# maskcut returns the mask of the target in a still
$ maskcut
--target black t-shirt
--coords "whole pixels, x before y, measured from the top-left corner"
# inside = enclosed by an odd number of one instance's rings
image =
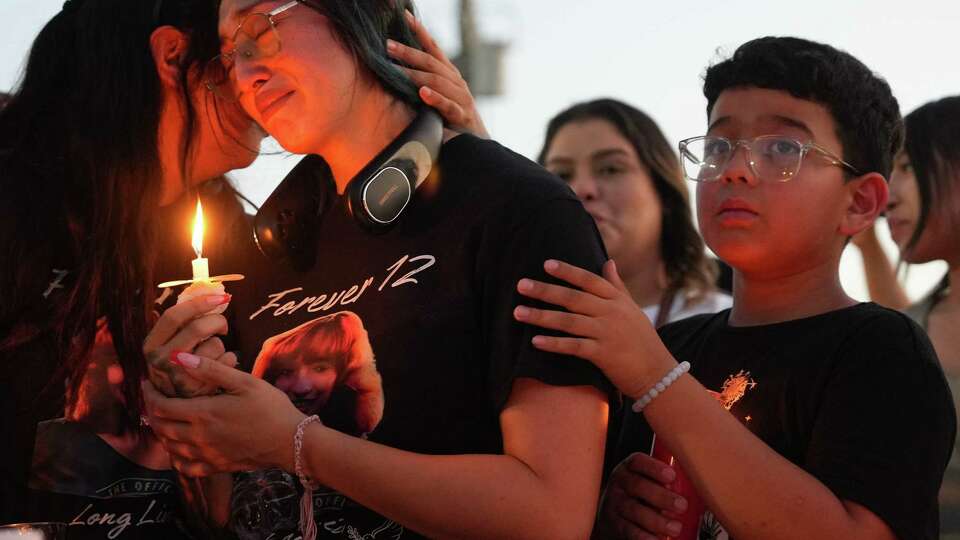
[[[951,395],[933,348],[923,331],[905,315],[870,302],[804,319],[762,326],[732,327],[728,325],[729,310],[712,315],[697,316],[665,326],[659,333],[676,360],[691,362],[691,374],[763,442],[826,485],[837,497],[861,504],[885,521],[902,540],[938,538],[938,489],[955,440],[956,420]],[[629,415],[618,448],[618,456],[650,449],[649,429],[641,415]],[[722,527],[708,511],[701,527],[701,538],[722,538]]]
[[[37,507],[33,519],[62,521],[68,524],[70,539],[107,539],[130,538],[163,540],[189,537],[179,522],[182,513],[176,474],[170,469],[149,469],[125,457],[82,424],[59,419],[41,423],[38,428],[30,484]]]
[[[542,265],[547,258],[557,258],[598,272],[606,258],[596,227],[573,193],[547,171],[496,143],[461,134],[444,145],[437,163],[438,175],[420,187],[395,229],[378,236],[364,231],[347,212],[344,197],[336,198],[323,216],[317,241],[317,264],[311,271],[299,272],[256,254],[246,268],[226,270],[247,273],[247,280],[229,286],[237,316],[234,332],[238,339],[240,365],[284,390],[302,411],[319,414],[326,424],[398,449],[429,454],[503,453],[499,416],[517,377],[528,377],[553,385],[593,385],[608,393],[612,388],[597,369],[583,361],[538,351],[529,342],[538,330],[515,322],[511,313],[521,300],[515,285],[522,276],[548,280]],[[233,526],[242,538],[296,537],[298,498],[294,478],[280,470],[238,475],[233,496]],[[322,489],[313,498],[320,537],[418,538],[417,534],[350,501],[332,490]]]
[[[54,323],[61,314],[85,258],[74,256],[64,238],[52,235],[31,261],[37,266],[24,268],[13,266],[0,273],[0,342],[10,340],[15,345],[0,352],[0,440],[5,441],[0,446],[0,523],[35,521],[60,521],[72,524],[68,529],[70,538],[157,538],[172,539],[188,537],[180,524],[186,520],[173,470],[150,470],[122,456],[81,424],[54,420],[64,416],[66,381]],[[206,183],[201,189],[205,218],[214,234],[208,234],[205,252],[219,265],[234,267],[233,257],[241,256],[249,240],[247,216],[223,180]],[[192,253],[188,226],[195,210],[196,193],[189,193],[177,203],[159,210],[155,217],[163,234],[160,239],[157,273],[160,282],[189,276]],[[175,303],[176,295],[161,295],[158,311]],[[0,208],[12,211],[13,202],[0,199]],[[0,235],[4,239],[17,231],[3,229]],[[15,283],[13,277],[16,272],[26,272]],[[24,217],[15,223],[29,223]]]

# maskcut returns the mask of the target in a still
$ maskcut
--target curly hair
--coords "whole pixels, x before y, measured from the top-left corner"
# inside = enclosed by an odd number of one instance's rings
[[[887,82],[850,54],[827,45],[793,37],[762,37],[741,45],[730,58],[708,68],[704,77],[703,92],[708,101],[707,110],[708,117],[722,91],[733,88],[752,87],[784,91],[797,98],[814,102],[826,107],[835,121],[837,134],[843,147],[843,159],[863,173],[876,172],[889,179],[894,158],[904,142],[904,130],[899,105]]]

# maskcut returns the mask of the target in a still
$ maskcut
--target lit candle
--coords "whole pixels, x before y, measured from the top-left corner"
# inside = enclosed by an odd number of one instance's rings
[[[192,260],[192,279],[171,281],[159,284],[158,288],[167,288],[188,285],[178,296],[178,304],[200,296],[213,295],[225,295],[224,282],[242,280],[245,276],[237,274],[210,276],[208,260],[202,256],[204,229],[204,222],[201,201],[198,199],[193,227],[192,240],[192,246],[198,258]],[[209,313],[222,313],[226,308],[225,304],[212,309]]]
[[[197,256],[192,262],[193,276],[193,281],[209,281],[209,271],[208,260],[202,257],[202,253],[204,229],[203,215],[201,202],[198,198],[192,237],[192,246]]]

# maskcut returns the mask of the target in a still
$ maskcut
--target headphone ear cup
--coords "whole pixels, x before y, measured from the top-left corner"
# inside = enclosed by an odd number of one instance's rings
[[[415,186],[411,178],[416,178],[416,164],[410,159],[395,159],[382,166],[375,174],[361,182],[352,182],[349,187],[349,198],[350,210],[359,224],[368,231],[379,234],[388,231],[399,218],[413,196]]]
[[[267,258],[288,263],[297,270],[304,271],[313,267],[316,262],[316,243],[322,216],[331,199],[331,190],[335,189],[332,174],[326,161],[315,155],[308,155],[292,170],[258,211],[254,219],[254,235],[258,248]]]

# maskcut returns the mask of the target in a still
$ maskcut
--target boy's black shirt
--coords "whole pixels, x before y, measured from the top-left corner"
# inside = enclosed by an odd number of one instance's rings
[[[723,403],[755,435],[781,455],[818,479],[840,498],[862,504],[886,522],[901,539],[938,539],[938,490],[955,440],[956,420],[951,395],[935,353],[925,333],[905,315],[869,302],[807,318],[763,326],[737,327],[728,326],[729,310],[679,321],[659,329],[661,338],[678,362],[690,361],[692,375]],[[650,450],[650,431],[641,414],[627,416],[616,454],[622,459],[631,452]],[[717,538],[718,523],[708,514],[700,538]]]

